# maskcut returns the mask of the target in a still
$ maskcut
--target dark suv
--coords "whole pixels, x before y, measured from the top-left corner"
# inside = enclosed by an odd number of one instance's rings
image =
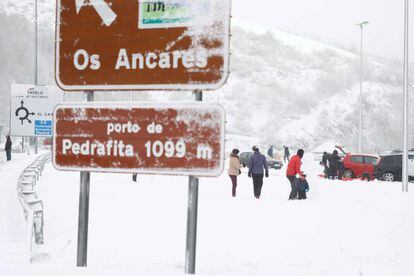
[[[378,163],[374,170],[374,174],[377,179],[387,181],[402,181],[402,152],[393,152],[383,155],[378,161]],[[414,179],[414,152],[410,150],[409,154],[408,169],[408,174],[410,179]]]
[[[279,160],[266,156],[266,161],[269,168],[280,169],[283,167],[283,162]],[[240,163],[245,167],[247,167],[250,159],[253,154],[253,152],[244,152],[239,155],[240,157]]]

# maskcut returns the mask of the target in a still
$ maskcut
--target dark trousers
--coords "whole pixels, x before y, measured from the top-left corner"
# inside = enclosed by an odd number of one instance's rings
[[[331,168],[330,169],[330,177],[328,178],[332,179],[335,179],[338,175],[338,169],[337,167],[333,167]]]
[[[234,197],[236,196],[237,180],[237,176],[233,175],[229,175],[231,179],[232,183],[232,196]]]
[[[328,167],[325,163],[324,165],[324,177],[327,178],[329,177],[329,174],[330,172]]]
[[[133,174],[132,176],[132,180],[135,182],[137,182],[137,174]]]
[[[289,155],[284,155],[284,161],[287,162],[289,161]]]
[[[306,199],[307,199],[306,192],[304,191],[298,191],[298,198],[299,200]]]
[[[298,192],[297,184],[297,180],[296,176],[287,176],[288,180],[290,181],[291,187],[291,192],[289,196],[289,200],[293,200],[296,199]]]
[[[261,192],[263,184],[263,179],[264,175],[262,174],[252,174],[253,184],[254,191],[254,195],[256,198],[260,198],[261,194]]]
[[[10,150],[6,150],[6,157],[7,161],[10,161],[11,159],[11,148]]]

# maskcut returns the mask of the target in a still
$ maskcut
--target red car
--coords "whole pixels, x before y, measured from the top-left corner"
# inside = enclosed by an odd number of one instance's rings
[[[368,173],[371,180],[375,179],[374,174],[374,167],[377,163],[378,157],[372,155],[358,154],[347,154],[342,161],[344,166],[344,170],[343,177],[346,178],[362,177],[364,173]]]

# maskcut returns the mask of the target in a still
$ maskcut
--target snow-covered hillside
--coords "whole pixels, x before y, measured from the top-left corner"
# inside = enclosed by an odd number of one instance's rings
[[[355,149],[358,139],[359,93],[359,55],[299,36],[233,20],[232,24],[231,73],[227,84],[217,92],[208,92],[205,97],[206,101],[218,102],[224,106],[227,112],[227,131],[229,135],[230,146],[249,148],[251,143],[267,146],[273,144],[280,148],[284,144],[292,146],[300,146],[311,149],[321,144],[327,139],[339,141],[351,149]],[[400,72],[382,64],[374,58],[367,58],[366,65],[364,91],[364,137],[365,151],[376,152],[400,147],[402,94]],[[0,24],[7,27],[0,29],[0,59],[6,64],[0,68],[0,123],[8,122],[9,89],[12,82],[27,83],[33,82],[33,26],[30,22],[32,16],[33,1],[9,1],[0,2]],[[40,43],[39,84],[53,84],[54,26],[55,0],[39,0]],[[139,92],[134,95],[134,100],[194,100],[189,93],[147,93]],[[130,100],[128,93],[117,93],[110,97],[106,95],[97,95],[99,100]],[[78,99],[78,97],[68,96],[67,99]]]
[[[265,142],[279,145],[287,144],[306,147],[311,149],[329,139],[337,140],[351,149],[355,149],[358,138],[359,100],[359,66],[360,56],[325,44],[282,32],[270,30],[236,21],[233,25],[232,48],[232,73],[227,86],[223,88],[221,96],[229,114],[229,133],[241,134],[248,133],[264,138]],[[399,148],[401,114],[401,94],[399,73],[370,57],[366,62],[364,89],[364,139],[367,151],[379,151],[389,148]]]

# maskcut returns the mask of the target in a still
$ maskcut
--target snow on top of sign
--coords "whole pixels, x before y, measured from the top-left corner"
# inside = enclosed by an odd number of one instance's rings
[[[227,38],[222,39],[224,34],[222,29],[229,29],[229,25],[225,24],[226,22],[229,23],[230,17],[229,10],[230,0],[210,0],[208,5],[211,10],[206,12],[202,10],[204,6],[198,5],[193,4],[198,1],[192,1],[188,0],[191,4],[191,10],[194,11],[195,16],[194,17],[195,19],[194,24],[187,29],[186,34],[195,38],[192,43],[192,46],[195,51],[200,51],[202,47],[204,41],[218,41],[222,40],[225,41],[229,39]],[[222,55],[226,45],[221,45],[220,49],[214,48],[208,51],[209,56]],[[211,18],[207,23],[205,20],[205,18]]]
[[[201,125],[204,127],[213,127],[217,125],[220,120],[217,118],[221,115],[213,112],[217,110],[218,109],[204,109],[202,113],[199,112],[201,111],[195,112],[193,110],[183,109],[181,111],[180,109],[176,118],[177,122],[184,122],[185,124],[189,124],[194,121],[197,120],[199,125]],[[201,119],[203,120],[199,121],[196,119]]]
[[[166,46],[166,50],[170,50],[177,42],[187,37],[192,37],[192,44],[189,50],[199,53],[206,53],[207,57],[216,56],[224,55],[228,44],[223,44],[218,47],[212,47],[211,49],[207,49],[205,45],[217,41],[228,41],[228,31],[230,27],[229,23],[230,17],[230,0],[203,0],[201,1],[185,0],[180,1],[180,6],[189,11],[189,15],[192,19],[191,24],[183,34],[176,40],[171,42]],[[166,0],[164,3],[176,4],[178,0]]]

